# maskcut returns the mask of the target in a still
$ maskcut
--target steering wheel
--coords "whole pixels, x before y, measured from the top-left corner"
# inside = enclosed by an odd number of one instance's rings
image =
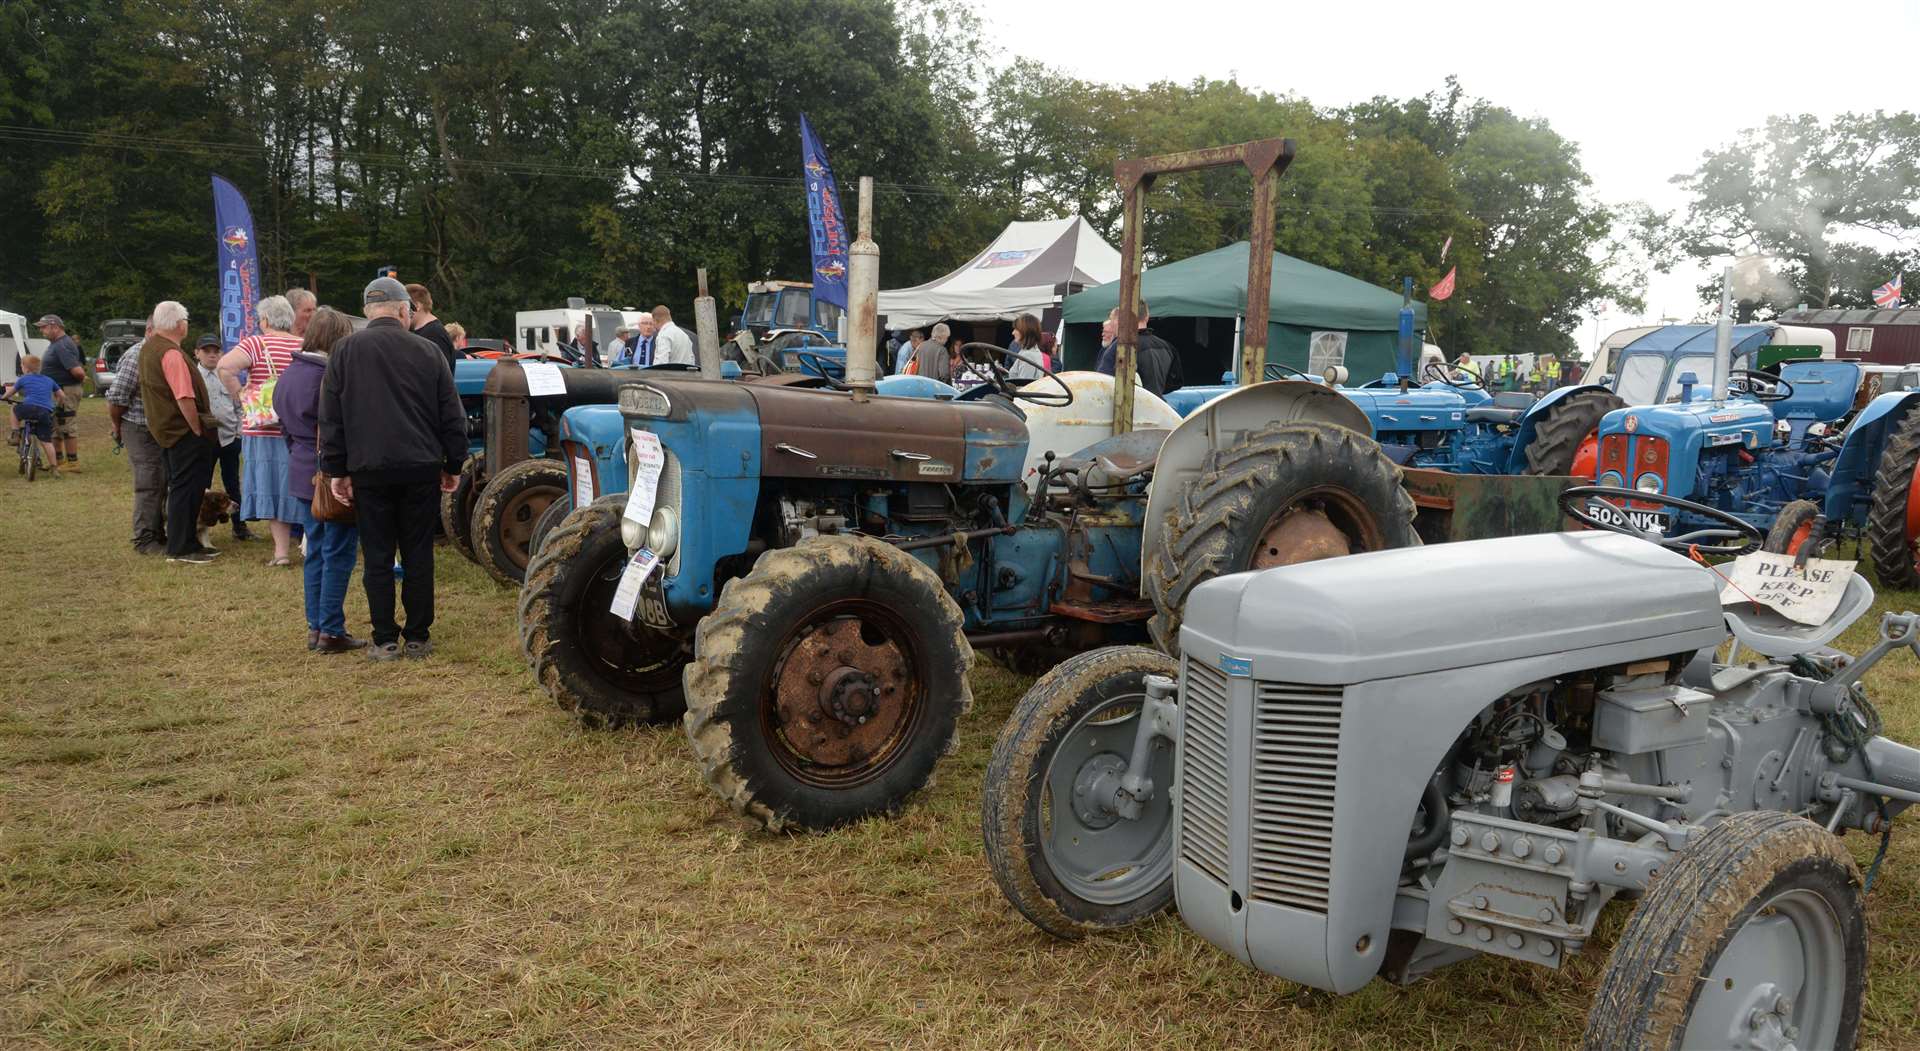
[[[1263,366],[1262,375],[1263,382],[1283,379],[1290,375],[1311,382],[1319,382],[1316,379],[1297,369],[1279,362],[1268,362]]]
[[[998,392],[1013,400],[1022,400],[1045,406],[1062,407],[1072,404],[1074,397],[1073,392],[1055,372],[1038,362],[1021,357],[1003,347],[991,343],[971,342],[962,345],[961,352],[963,359],[969,351],[980,350],[988,352],[992,355],[986,362],[990,372],[989,383]],[[1012,385],[1008,369],[999,362],[1001,358],[1029,365],[1040,370],[1043,378],[1052,382],[1059,392],[1032,390],[1033,380],[1024,387]]]
[[[796,349],[786,351],[810,373],[817,376],[831,389],[845,391],[853,389],[840,380],[835,378],[836,371],[844,377],[844,366],[837,365],[814,351]]]
[[[1422,377],[1434,379],[1456,389],[1486,389],[1483,377],[1478,371],[1469,366],[1459,365],[1450,365],[1437,361],[1432,361],[1427,364]],[[1457,378],[1457,374],[1463,374],[1468,378],[1464,382]]]
[[[1744,369],[1736,369],[1729,372],[1729,389],[1733,390],[1736,379],[1740,384],[1738,390],[1757,401],[1767,403],[1782,401],[1792,397],[1794,390],[1792,383],[1776,375]]]
[[[1704,556],[1737,556],[1759,549],[1765,538],[1756,527],[1722,510],[1662,493],[1650,493],[1622,487],[1593,485],[1569,487],[1559,495],[1559,507],[1568,516],[1589,527],[1637,537],[1681,553],[1695,551]],[[1730,528],[1707,528],[1672,537],[1635,528],[1621,514],[1618,520],[1599,518],[1586,509],[1589,498],[1630,500],[1657,504],[1724,523]]]

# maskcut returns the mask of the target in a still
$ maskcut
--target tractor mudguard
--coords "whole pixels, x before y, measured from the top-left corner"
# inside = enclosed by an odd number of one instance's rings
[[[1213,399],[1179,422],[1161,447],[1149,496],[1140,544],[1141,552],[1157,551],[1163,523],[1176,506],[1177,495],[1201,474],[1210,453],[1237,443],[1245,432],[1280,423],[1323,423],[1343,427],[1373,438],[1373,429],[1366,414],[1335,389],[1307,381],[1283,380],[1248,386]]]
[[[628,487],[626,452],[626,423],[618,408],[612,404],[570,407],[561,417],[562,457],[566,462],[569,475],[569,489],[576,507],[584,507],[601,496],[625,493]]]
[[[1834,462],[1822,512],[1830,521],[1862,520],[1872,496],[1873,481],[1888,434],[1920,403],[1920,390],[1881,394],[1864,407],[1847,429],[1841,452]]]
[[[1527,411],[1521,420],[1518,431],[1512,444],[1505,474],[1524,474],[1527,467],[1526,450],[1533,437],[1538,424],[1552,405],[1579,392],[1594,390],[1609,390],[1602,384],[1583,384],[1560,387],[1539,398]]]

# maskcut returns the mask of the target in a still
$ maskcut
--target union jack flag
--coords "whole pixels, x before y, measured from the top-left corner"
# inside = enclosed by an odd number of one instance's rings
[[[1875,290],[1872,297],[1875,304],[1882,307],[1896,308],[1900,305],[1902,296],[1902,276],[1897,275],[1895,279],[1881,286]]]

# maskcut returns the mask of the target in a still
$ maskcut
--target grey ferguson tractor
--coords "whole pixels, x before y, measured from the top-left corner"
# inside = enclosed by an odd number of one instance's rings
[[[1920,615],[1885,614],[1876,644],[1856,660],[1827,646],[1872,605],[1872,589],[1856,575],[1826,623],[1804,627],[1749,602],[1722,608],[1719,577],[1678,552],[1730,555],[1758,546],[1759,530],[1727,512],[1660,494],[1585,486],[1561,494],[1565,513],[1605,532],[1557,533],[1386,551],[1215,578],[1190,592],[1176,658],[1143,648],[1107,648],[1072,658],[1035,683],[998,740],[987,775],[982,828],[994,876],[1015,907],[1044,930],[1068,938],[1140,921],[1176,902],[1183,921],[1212,944],[1266,972],[1320,989],[1351,994],[1379,975],[1403,984],[1448,963],[1488,952],[1555,968],[1587,945],[1603,907],[1617,895],[1640,896],[1608,962],[1584,1037],[1587,1048],[1850,1048],[1860,1024],[1865,964],[1864,878],[1838,836],[1856,828],[1887,840],[1892,816],[1920,799],[1920,751],[1885,738],[1861,680],[1888,653],[1920,646]],[[1631,496],[1712,524],[1667,538],[1590,516],[1587,499]]]

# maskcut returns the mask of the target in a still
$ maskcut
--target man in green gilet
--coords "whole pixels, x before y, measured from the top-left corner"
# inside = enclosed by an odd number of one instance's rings
[[[161,448],[167,476],[166,519],[168,563],[196,565],[209,563],[218,552],[199,544],[196,519],[205,492],[211,481],[216,459],[218,421],[212,416],[206,384],[183,348],[189,326],[188,310],[176,301],[158,303],[152,316],[152,334],[145,342],[139,365],[142,402],[149,431]]]

